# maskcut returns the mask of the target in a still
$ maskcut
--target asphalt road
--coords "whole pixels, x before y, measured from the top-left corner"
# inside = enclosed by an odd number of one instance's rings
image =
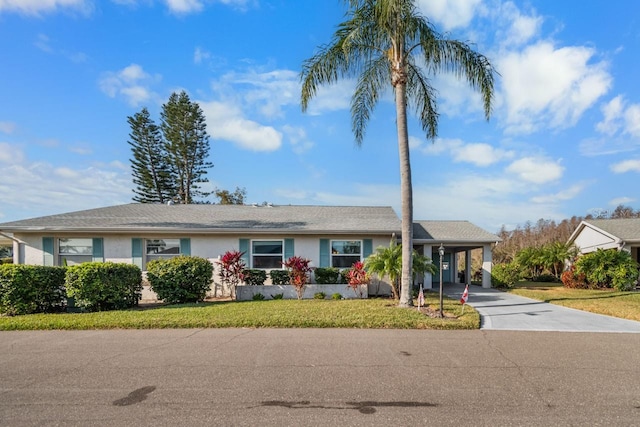
[[[184,330],[42,331],[0,333],[0,426],[64,425],[99,426],[147,425],[160,426],[190,425],[261,426],[355,425],[453,425],[457,426],[546,425],[640,425],[640,334],[577,333],[563,332],[275,329],[194,329]]]

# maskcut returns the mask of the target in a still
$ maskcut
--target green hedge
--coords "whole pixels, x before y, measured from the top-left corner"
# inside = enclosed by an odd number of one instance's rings
[[[267,274],[266,271],[258,269],[245,269],[243,272],[244,277],[244,281],[246,285],[256,286],[257,285],[264,285],[267,278]]]
[[[338,268],[332,267],[317,267],[314,271],[315,282],[318,284],[333,284],[344,283],[341,279],[341,272]]]
[[[522,268],[515,262],[510,262],[512,263],[498,264],[493,266],[491,272],[492,287],[496,288],[513,288],[520,279],[522,274]]]
[[[153,291],[157,294],[159,299],[170,304],[203,301],[211,287],[213,271],[213,265],[206,259],[193,256],[180,256],[168,259],[153,260],[147,264],[147,278]]]
[[[93,311],[120,309],[135,306],[141,297],[142,287],[142,273],[139,267],[129,264],[105,262],[89,262],[67,267],[66,276],[66,283],[67,295],[75,300],[75,306],[86,310]]]
[[[0,268],[0,313],[8,315],[14,315],[60,311],[64,308],[65,298],[65,269],[61,267],[3,264]]]
[[[288,271],[284,270],[271,270],[269,274],[271,281],[273,285],[288,285],[290,280]]]

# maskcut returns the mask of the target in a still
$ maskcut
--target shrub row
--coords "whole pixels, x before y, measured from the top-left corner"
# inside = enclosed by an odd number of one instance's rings
[[[65,287],[65,269],[61,267],[52,267],[8,264],[2,264],[0,268],[0,314],[15,315],[61,311],[64,307],[66,298]]]
[[[346,283],[346,276],[348,269],[342,270],[332,267],[318,267],[314,269],[315,283],[317,284],[339,284]],[[243,273],[244,277],[244,281],[246,285],[263,285],[267,278],[267,274],[264,270],[254,269],[245,269]],[[289,284],[289,273],[285,270],[271,270],[269,276],[273,285],[285,285]]]

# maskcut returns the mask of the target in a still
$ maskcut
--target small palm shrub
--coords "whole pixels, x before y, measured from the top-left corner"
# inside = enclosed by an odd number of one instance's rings
[[[340,300],[342,299],[342,295],[339,293],[335,293],[331,295],[331,299],[334,300]]]
[[[280,300],[284,299],[284,293],[277,293],[279,294],[274,294],[272,297],[273,300]]]
[[[252,300],[257,301],[261,301],[265,300],[265,296],[264,295],[260,293],[257,293],[253,295]]]
[[[606,250],[599,249],[595,252],[593,252],[580,256],[576,262],[576,272],[584,274],[587,282],[598,287],[607,288],[613,288],[619,291],[624,291],[632,289],[639,277],[638,264],[632,257],[630,253],[624,250],[620,251],[614,249]]]
[[[316,292],[314,295],[314,299],[325,299],[326,297],[326,293],[322,292]]]

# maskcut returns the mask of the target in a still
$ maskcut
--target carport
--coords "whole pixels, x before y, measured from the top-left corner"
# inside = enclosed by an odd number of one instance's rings
[[[444,248],[443,265],[443,283],[470,283],[474,273],[471,268],[471,251],[475,249],[482,249],[482,256],[481,279],[483,288],[491,288],[492,247],[500,241],[499,237],[467,221],[447,221],[447,220],[414,221],[413,238],[414,247],[419,253],[429,256],[439,268],[440,262],[439,248],[441,244]],[[439,285],[439,274],[433,275],[427,273],[425,277],[416,277],[416,283],[424,283],[424,289],[432,289],[435,285]],[[458,276],[458,253],[464,252],[465,260],[464,278]]]

